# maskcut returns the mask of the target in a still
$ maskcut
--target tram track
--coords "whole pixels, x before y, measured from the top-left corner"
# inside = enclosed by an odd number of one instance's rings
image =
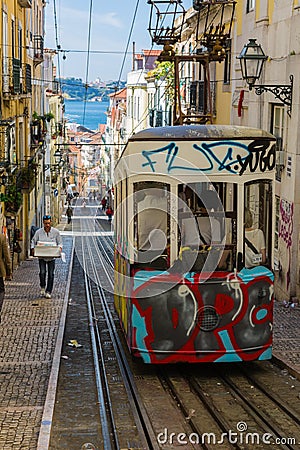
[[[236,426],[246,427],[244,431],[247,432],[248,424],[250,429],[247,435],[247,439],[254,440],[251,443],[251,449],[262,448],[261,443],[256,441],[260,439],[260,436],[272,436],[272,443],[268,448],[273,448],[292,449],[298,448],[296,442],[300,442],[299,430],[298,429],[299,421],[298,417],[299,413],[292,408],[277,395],[274,392],[270,394],[270,386],[265,385],[247,374],[243,369],[240,376],[244,383],[248,379],[248,385],[243,389],[234,383],[228,374],[224,375],[221,370],[217,370],[218,377],[211,380],[213,389],[217,386],[223,386],[223,392],[225,392],[225,396],[230,394],[231,398],[228,404],[228,412],[233,406],[239,405],[240,412],[236,418]],[[233,433],[240,430],[232,428],[232,413],[227,416],[222,409],[212,401],[212,395],[202,390],[201,384],[196,378],[183,376],[184,380],[186,381],[190,391],[194,392],[201,402],[206,412],[210,415],[214,422],[214,425],[208,417],[207,422],[203,427],[203,418],[202,416],[201,427],[190,412],[192,409],[186,405],[184,399],[180,398],[181,389],[177,392],[168,376],[161,376],[161,368],[158,376],[165,390],[169,390],[178,407],[181,411],[184,418],[188,418],[188,423],[192,432],[196,433],[200,437],[207,434],[209,430],[215,429],[215,436],[227,436],[230,429]],[[253,389],[254,385],[260,392],[260,404],[254,405]],[[227,448],[233,448],[244,449],[246,445],[236,443],[232,444],[227,441]],[[202,441],[202,448],[208,449],[212,448],[208,443]],[[277,422],[272,416],[272,412],[277,411]],[[263,404],[268,404],[267,412],[263,411]],[[289,430],[290,437],[285,438],[286,434],[285,430]],[[282,444],[274,444],[275,438],[279,442],[285,442]],[[215,442],[213,448],[219,448]],[[270,368],[274,367],[271,362],[269,364]],[[250,365],[253,370],[255,363]],[[284,428],[282,425],[283,421],[285,424]],[[244,416],[244,421],[240,419]]]
[[[92,340],[96,342],[93,348],[95,365],[97,375],[97,387],[99,391],[99,402],[105,403],[105,409],[103,405],[100,416],[103,423],[102,430],[104,441],[104,448],[137,448],[154,449],[158,448],[153,438],[151,427],[147,415],[143,409],[138,393],[134,385],[134,380],[132,372],[124,354],[123,345],[120,341],[110,309],[112,302],[112,297],[103,287],[103,282],[101,274],[105,274],[110,284],[110,292],[112,292],[113,280],[109,272],[112,267],[111,260],[99,238],[97,242],[101,246],[91,244],[91,240],[86,238],[82,240],[82,257],[83,255],[87,299],[90,304],[89,308],[90,314],[89,321],[94,325],[90,327],[92,335]],[[98,359],[101,363],[98,370]],[[101,270],[99,266],[100,260],[102,265]],[[108,443],[111,438],[112,443]]]
[[[238,370],[236,366],[201,366],[201,374],[198,367],[190,365],[161,367],[146,365],[138,361],[132,361],[113,306],[113,266],[112,262],[113,242],[109,236],[84,237],[78,238],[77,256],[83,267],[86,285],[85,290],[86,296],[89,300],[87,326],[94,336],[90,340],[95,342],[95,346],[93,359],[99,392],[97,405],[101,432],[102,448],[107,449],[131,448],[138,449],[173,449],[180,432],[188,440],[185,449],[203,448],[207,450],[230,449],[261,449],[265,447],[255,442],[250,446],[244,442],[229,442],[227,435],[230,430],[237,432],[237,423],[244,422],[248,429],[238,435],[250,433],[261,436],[265,433],[269,433],[276,437],[285,437],[288,424],[292,424],[290,436],[295,436],[300,441],[297,418],[300,414],[296,405],[288,405],[288,387],[282,390],[284,398],[274,384],[270,390],[269,382],[274,366],[270,363],[254,363]],[[82,219],[81,229],[104,231],[98,223]],[[297,449],[297,444],[289,443],[279,445],[272,442],[267,448]],[[265,403],[270,411],[279,408],[277,423],[271,416],[262,410]],[[255,389],[260,390],[259,403],[255,405]],[[283,424],[279,419],[284,414],[290,414],[290,423],[286,417]],[[267,399],[267,395],[273,396],[273,407]],[[265,372],[259,370],[258,367],[263,367]],[[196,442],[197,435],[201,444]],[[190,442],[189,436],[195,440]]]
[[[299,424],[300,426],[299,412],[293,408],[273,390],[269,384],[268,388],[256,379],[255,375],[247,374],[245,369],[241,369],[239,374],[237,374],[233,377],[229,374],[222,374],[221,377],[225,384],[243,403],[247,405],[250,414],[257,418],[263,425],[265,431],[271,433],[274,438],[280,441],[282,437],[286,436],[288,430],[289,435],[297,439],[294,445],[288,442],[280,448],[293,449],[297,447],[296,442],[300,442]],[[287,391],[286,386],[278,383],[277,387],[280,392]],[[249,394],[251,391],[251,397]]]
[[[86,300],[88,308],[89,327],[91,339],[92,352],[95,372],[95,379],[96,383],[99,408],[99,416],[101,421],[101,425],[104,449],[110,450],[114,448],[119,448],[118,440],[109,392],[107,375],[104,360],[99,329],[96,323],[97,320],[94,301],[91,292],[91,281],[87,275],[87,269],[88,261],[86,260],[84,246],[84,239],[82,239],[82,256],[86,297]]]
[[[233,370],[225,367],[221,368],[210,368],[202,370],[202,375],[195,374],[195,369],[186,366],[186,370],[174,369],[171,374],[168,369],[158,369],[158,376],[165,390],[169,392],[184,416],[188,418],[189,424],[204,449],[216,448],[224,448],[251,449],[263,449],[267,444],[269,448],[276,448],[297,450],[300,441],[299,422],[299,411],[287,405],[286,400],[273,392],[269,392],[267,387],[256,381],[251,374],[248,378],[243,369],[236,368]],[[280,382],[276,388],[285,396],[290,388]],[[268,370],[273,370],[270,363]],[[255,373],[255,365],[252,368]]]

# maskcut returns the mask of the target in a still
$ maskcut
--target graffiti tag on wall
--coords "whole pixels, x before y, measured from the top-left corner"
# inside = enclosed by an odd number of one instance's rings
[[[289,249],[292,245],[293,222],[293,211],[294,207],[293,203],[286,201],[288,200],[281,199],[280,204],[280,216],[279,233],[279,237],[283,239],[287,246]]]
[[[279,236],[285,243],[287,247],[289,258],[287,274],[287,289],[289,288],[290,280],[291,249],[292,245],[293,224],[293,220],[294,204],[284,199],[281,199],[280,204],[280,213],[279,232]]]

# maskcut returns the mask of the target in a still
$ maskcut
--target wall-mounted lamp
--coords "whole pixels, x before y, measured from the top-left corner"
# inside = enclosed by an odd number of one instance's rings
[[[249,90],[255,89],[255,94],[260,95],[266,91],[271,92],[279,101],[288,106],[287,114],[291,117],[292,104],[293,82],[293,75],[290,75],[290,85],[255,85],[255,83],[260,77],[264,63],[268,57],[265,54],[260,44],[256,44],[256,39],[249,39],[249,42],[245,45],[237,58],[240,60],[242,74],[242,78],[246,81],[249,86]]]
[[[57,164],[58,163],[61,161],[62,155],[60,149],[57,149],[54,153],[53,155]]]
[[[0,172],[0,186],[6,186],[8,181],[8,175],[5,169],[3,171],[3,168]]]

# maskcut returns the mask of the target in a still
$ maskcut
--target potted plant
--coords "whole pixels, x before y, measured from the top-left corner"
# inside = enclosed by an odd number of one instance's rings
[[[22,190],[27,190],[31,191],[34,187],[35,186],[36,164],[31,164],[29,165],[21,168],[17,175],[17,187]]]
[[[6,186],[5,194],[0,193],[0,200],[5,203],[5,211],[8,212],[13,213],[17,213],[22,203],[23,198],[21,193],[18,189],[16,184],[14,184]]]
[[[52,112],[49,112],[45,114],[44,117],[47,122],[50,122],[52,118],[53,120],[55,117]]]
[[[35,110],[32,115],[32,121],[33,125],[37,125],[39,124],[41,120],[41,117]]]

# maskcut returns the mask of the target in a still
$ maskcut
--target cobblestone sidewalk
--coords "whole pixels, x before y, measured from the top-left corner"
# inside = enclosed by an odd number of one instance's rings
[[[46,397],[61,315],[63,309],[69,269],[72,245],[72,237],[64,237],[63,245],[66,256],[66,264],[57,259],[55,270],[55,280],[52,300],[39,297],[39,271],[37,259],[30,259],[22,263],[14,272],[13,280],[6,283],[6,293],[1,316],[0,335],[0,449],[8,450],[13,449],[32,449],[36,450]]]
[[[300,330],[299,332],[300,324],[300,306],[298,305],[293,308],[284,306],[283,302],[279,302],[275,301],[274,313],[273,336],[273,354],[276,361],[283,366],[285,365],[289,366],[291,373],[299,379],[300,379]]]

